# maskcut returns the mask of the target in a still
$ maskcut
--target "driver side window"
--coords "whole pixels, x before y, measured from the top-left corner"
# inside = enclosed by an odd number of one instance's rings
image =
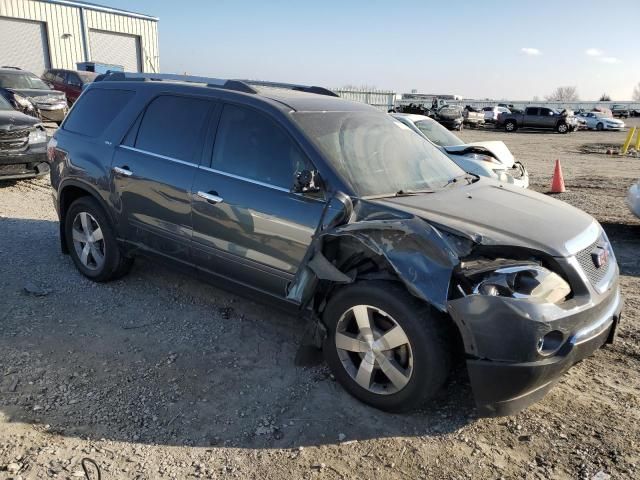
[[[309,168],[310,164],[303,153],[284,130],[274,121],[258,111],[228,104],[223,109],[216,136],[211,167],[216,170],[281,188],[292,189],[295,173]]]

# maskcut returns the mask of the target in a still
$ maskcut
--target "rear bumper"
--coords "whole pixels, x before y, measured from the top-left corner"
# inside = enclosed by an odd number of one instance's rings
[[[605,344],[613,342],[617,326],[620,320],[623,301],[618,290],[609,306],[590,322],[574,332],[554,355],[537,361],[519,363],[501,362],[482,359],[470,359],[466,362],[479,414],[483,416],[502,416],[516,413],[542,398],[554,384],[571,366],[590,355]],[[588,310],[584,315],[590,315]]]

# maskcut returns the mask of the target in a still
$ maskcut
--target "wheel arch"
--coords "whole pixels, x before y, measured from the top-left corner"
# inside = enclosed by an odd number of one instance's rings
[[[64,254],[69,254],[66,239],[65,227],[66,215],[73,202],[82,197],[90,197],[96,200],[112,223],[115,227],[115,219],[105,200],[101,196],[92,186],[80,181],[71,179],[63,182],[59,188],[58,195],[59,228],[60,234],[61,249]]]

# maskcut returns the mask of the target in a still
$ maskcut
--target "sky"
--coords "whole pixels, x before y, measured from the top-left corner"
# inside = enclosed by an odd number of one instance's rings
[[[548,95],[558,86],[576,86],[581,100],[594,100],[606,92],[614,100],[628,100],[640,79],[640,32],[638,28],[640,0],[593,1],[566,2],[547,0],[509,1],[327,0],[318,1],[252,0],[96,0],[100,4],[159,16],[160,67],[164,73],[185,73],[223,78],[245,78],[318,85],[334,89],[346,85],[369,86],[401,93],[414,89],[422,93],[455,94],[470,98],[527,100]]]

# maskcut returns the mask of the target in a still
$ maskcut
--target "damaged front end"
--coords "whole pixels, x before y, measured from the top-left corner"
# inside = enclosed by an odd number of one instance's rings
[[[496,245],[492,239],[465,233],[374,201],[358,199],[353,202],[349,196],[338,192],[328,203],[311,245],[288,291],[288,298],[315,313],[315,344],[321,346],[324,329],[320,317],[333,290],[341,285],[363,280],[389,279],[401,282],[410,293],[451,318],[457,328],[464,347],[471,384],[479,413],[486,416],[505,415],[515,413],[541,398],[564,371],[608,341],[612,341],[622,305],[617,278],[617,266],[609,245],[605,246],[612,260],[607,267],[609,283],[601,293],[596,291],[572,258],[559,258],[528,248]]]

